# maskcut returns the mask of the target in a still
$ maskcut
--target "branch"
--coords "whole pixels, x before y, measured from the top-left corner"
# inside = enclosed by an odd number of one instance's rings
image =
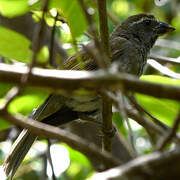
[[[104,59],[106,66],[106,67],[110,66],[111,58],[110,46],[109,39],[109,35],[107,21],[107,15],[106,0],[97,0],[98,4],[99,19],[100,29],[101,43],[102,41],[103,50],[105,57],[104,55]],[[113,132],[112,125],[112,104],[104,95],[103,98],[103,138],[103,150],[109,152],[113,151],[112,150],[112,137],[113,139],[112,130]]]
[[[147,63],[152,67],[161,73],[175,79],[180,79],[180,74],[173,71],[166,67],[162,65],[156,61],[152,59],[148,59]]]
[[[100,162],[102,162],[102,164],[104,168],[103,169],[111,168],[120,164],[121,163],[117,160],[113,159],[113,158],[110,154],[101,152],[98,147],[91,143],[89,143],[74,134],[56,127],[39,122],[23,116],[21,115],[12,115],[5,111],[1,110],[0,113],[1,117],[5,118],[8,121],[16,125],[30,130],[32,134],[42,137],[60,140],[66,143],[71,147],[81,152],[87,156],[90,156],[93,160],[94,158]]]
[[[93,38],[95,45],[95,49],[97,50],[96,55],[98,60],[97,62],[99,67],[102,67],[100,68],[105,69],[106,67],[106,66],[105,62],[104,62],[102,57],[104,52],[103,52],[100,42],[99,42],[97,29],[92,19],[90,14],[89,14],[87,10],[86,5],[84,2],[84,0],[78,0],[81,7],[83,11],[89,27],[90,31],[91,34],[94,39]]]
[[[180,164],[180,153],[179,149],[174,150],[176,151],[167,152],[163,153],[157,152],[152,153],[152,154],[139,157],[129,162],[124,165],[105,171],[104,172],[95,174],[91,179],[92,180],[100,179],[103,180],[111,179],[118,180],[116,179],[127,180],[127,179],[134,180],[142,180],[149,179],[147,180],[163,179],[167,179],[165,180],[172,179],[179,179],[180,175],[180,170],[179,172]]]
[[[173,64],[178,65],[180,64],[180,59],[176,58],[167,57],[155,54],[151,53],[149,57],[150,58],[155,60],[159,62],[165,63],[169,63]]]
[[[137,111],[133,111],[132,109],[128,110],[130,109],[126,109],[128,117],[129,117],[133,120],[135,121],[146,129],[147,133],[149,131],[151,131],[161,136],[166,136],[167,134],[167,130],[165,130],[161,127],[158,126],[154,124],[150,121],[145,118],[137,113]],[[173,137],[173,141],[177,143],[180,143],[180,139],[177,135]]]
[[[179,113],[175,121],[174,122],[173,127],[169,130],[169,134],[168,132],[167,134],[163,140],[160,144],[158,148],[156,149],[159,150],[163,150],[164,147],[165,149],[165,147],[168,143],[169,142],[170,142],[172,138],[176,135],[176,132],[178,129],[180,121],[180,113]]]
[[[52,70],[36,68],[33,68],[32,73],[29,78],[27,85],[36,87],[45,88],[53,93],[56,90],[70,90],[79,89],[79,87],[94,90],[98,90],[102,88],[106,88],[112,90],[117,90],[122,88],[122,85],[125,90],[132,91],[149,95],[162,98],[174,99],[175,100],[180,100],[180,87],[178,86],[160,84],[139,80],[132,75],[123,73],[119,73],[113,74],[109,72],[99,71],[95,72],[81,71],[59,70]],[[0,63],[0,81],[3,82],[17,84],[21,84],[21,78],[27,71],[27,67],[20,66],[14,65],[9,65]]]
[[[110,47],[109,38],[109,34],[107,20],[107,13],[106,0],[97,0],[98,4],[99,19],[100,27],[100,33],[102,45],[103,46],[103,50],[105,54],[107,57],[104,59],[107,61],[105,61],[108,66],[110,65],[111,61],[110,57],[111,57]]]

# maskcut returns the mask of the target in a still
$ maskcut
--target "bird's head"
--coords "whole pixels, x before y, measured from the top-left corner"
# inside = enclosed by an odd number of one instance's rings
[[[116,28],[112,34],[113,37],[115,34],[126,38],[136,40],[137,42],[145,44],[149,48],[151,48],[155,42],[158,37],[165,34],[165,33],[170,32],[175,30],[176,29],[164,22],[158,21],[154,16],[149,14],[145,14],[141,13],[133,16],[131,16],[125,20]]]

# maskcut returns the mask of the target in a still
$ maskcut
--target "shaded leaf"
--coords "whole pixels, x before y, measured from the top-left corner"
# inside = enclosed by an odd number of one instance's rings
[[[0,117],[0,130],[3,130],[9,128],[11,125],[9,122],[5,120]]]
[[[0,98],[1,98],[6,95],[6,93],[14,86],[8,83],[6,83],[0,82]]]

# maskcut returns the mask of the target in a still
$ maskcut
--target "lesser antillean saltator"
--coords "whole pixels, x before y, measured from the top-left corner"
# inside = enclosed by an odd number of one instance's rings
[[[143,69],[145,65],[147,60],[147,56],[150,50],[159,36],[174,30],[174,28],[170,26],[166,23],[159,21],[152,15],[142,13],[137,15],[131,16],[125,20],[119,25],[115,28],[110,37],[110,43],[112,59],[112,66],[116,67],[117,71],[129,73],[137,76],[138,77],[143,73]],[[87,97],[83,99],[72,97],[68,98],[60,95],[50,95],[42,105],[33,113],[29,117],[33,119],[48,123],[54,125],[61,125],[68,122],[78,119],[78,113],[85,113],[98,112],[102,105],[100,96]],[[23,130],[14,144],[12,149],[10,153],[6,159],[4,163],[4,167],[7,175],[11,174],[12,177],[22,161],[36,138],[27,130]],[[82,58],[84,66],[86,70],[94,70],[98,69],[97,63],[84,51],[81,49],[80,54]],[[78,70],[80,69],[80,65],[77,60],[75,55],[65,61],[64,65],[65,69],[71,69]]]

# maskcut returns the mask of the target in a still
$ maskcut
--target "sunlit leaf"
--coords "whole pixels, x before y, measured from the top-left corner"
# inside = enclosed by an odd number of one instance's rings
[[[1,26],[0,27],[0,55],[5,56],[3,57],[8,57],[16,60],[25,62],[29,62],[32,52],[30,49],[31,42],[25,37],[22,35],[16,32],[9,29],[5,28]]]
[[[37,56],[37,62],[42,63],[46,63],[48,61],[49,55],[49,51],[47,46],[43,46],[40,50]]]
[[[51,3],[51,7],[56,8],[61,12],[62,12],[66,19],[70,28],[71,32],[74,37],[76,37],[82,34],[87,28],[87,24],[83,13],[78,1],[76,0],[52,0]]]
[[[47,96],[47,94],[42,92],[36,92],[34,93],[29,93],[21,96],[13,100],[9,106],[9,109],[8,110],[12,113],[20,113],[24,115],[27,115],[32,112],[33,109],[36,108],[43,103],[43,102]]]
[[[3,16],[12,17],[20,15],[27,13],[30,9],[29,2],[28,4],[29,0],[0,0],[0,11]]]
[[[155,117],[167,124],[170,125],[172,125],[173,121],[176,117],[179,111],[180,107],[180,103],[176,101],[166,99],[158,98],[157,98],[150,96],[140,94],[136,94],[136,97],[139,103],[150,113]],[[152,76],[143,76],[142,75],[141,80],[151,81],[152,82],[164,84],[175,85],[180,85],[180,80],[171,79],[166,77],[160,76],[150,75]],[[158,89],[157,90],[158,92]]]

